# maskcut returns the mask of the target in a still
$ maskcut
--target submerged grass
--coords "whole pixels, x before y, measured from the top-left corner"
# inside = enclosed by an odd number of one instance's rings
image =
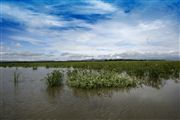
[[[112,72],[101,70],[97,71],[93,70],[75,70],[73,71],[68,73],[69,78],[68,81],[67,80],[69,86],[79,88],[89,89],[96,88],[112,88],[110,87],[117,88],[122,88],[133,87],[137,85],[138,84],[138,80],[137,82],[136,79],[131,77],[125,73],[122,73],[120,74],[116,72]]]
[[[46,81],[48,86],[50,87],[59,86],[61,85],[62,81],[62,74],[59,70],[55,70],[50,73],[48,74],[47,75],[45,78]]]

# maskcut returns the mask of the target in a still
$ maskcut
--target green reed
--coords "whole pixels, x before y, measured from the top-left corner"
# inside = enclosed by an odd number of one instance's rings
[[[59,70],[55,70],[50,73],[48,74],[47,75],[45,78],[46,81],[48,86],[50,87],[59,86],[61,85],[62,81],[62,74]]]

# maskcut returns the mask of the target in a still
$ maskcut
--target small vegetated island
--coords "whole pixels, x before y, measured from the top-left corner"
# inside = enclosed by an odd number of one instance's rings
[[[156,87],[161,84],[162,80],[166,80],[170,79],[179,80],[180,68],[180,61],[135,61],[131,60],[133,61],[66,61],[56,62],[52,61],[44,62],[3,62],[1,63],[1,67],[32,67],[33,69],[37,69],[37,67],[43,67],[50,68],[48,67],[57,68],[70,68],[67,73],[68,76],[67,83],[69,86],[77,88],[89,89],[104,88],[126,88],[139,86],[143,84],[152,86],[156,85]],[[62,84],[62,79],[63,73],[57,70],[54,70],[45,77],[47,83],[49,87],[58,86]]]

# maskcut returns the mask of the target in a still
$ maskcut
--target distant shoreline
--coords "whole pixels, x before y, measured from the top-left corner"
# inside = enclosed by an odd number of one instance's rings
[[[61,60],[57,61],[53,60],[48,61],[50,60],[46,61],[47,60],[32,61],[1,61],[1,63],[30,63],[43,62],[41,63],[48,62],[95,62],[110,61],[180,61],[180,60],[173,60],[169,59],[171,60],[167,59],[91,59],[89,60],[65,60],[59,61]]]

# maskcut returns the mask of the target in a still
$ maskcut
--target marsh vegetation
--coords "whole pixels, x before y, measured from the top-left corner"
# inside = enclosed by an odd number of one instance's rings
[[[95,70],[86,70],[80,69],[82,70],[75,70],[71,72],[68,73],[68,85],[73,86],[71,87],[82,88],[90,89],[93,88],[110,88],[112,87],[117,88],[134,87],[138,83],[136,79],[132,77],[125,73],[119,73],[111,71],[112,72],[108,71],[100,70],[99,71]]]
[[[50,74],[49,72],[45,78],[47,85],[50,87],[60,86],[62,82],[62,74],[59,70],[56,70],[52,71]]]
[[[60,67],[61,68],[74,68],[74,70],[70,70],[68,74],[68,78],[67,82],[69,86],[79,88],[91,89],[94,88],[109,88],[113,87],[117,88],[134,87],[138,85],[144,84],[149,85],[154,85],[154,83],[160,83],[162,79],[179,79],[180,67],[180,62],[178,61],[97,61],[85,62],[79,61],[75,61],[77,62],[24,62],[10,63],[12,62],[6,63],[2,63],[1,66],[8,67],[19,67],[17,66],[26,67],[31,67],[34,69],[32,70],[37,70],[37,67],[42,66],[49,68],[53,67],[56,68]],[[45,79],[46,79],[48,86],[58,86],[61,84],[62,78],[62,73],[59,71],[52,71],[54,72],[48,74]],[[15,74],[16,78],[19,76]]]
[[[70,62],[72,61],[69,61],[65,62],[5,62],[0,64],[1,67],[32,67],[35,69],[37,69],[37,67],[56,68],[71,68],[69,67],[86,69],[101,70],[105,70],[117,72],[121,73],[122,72],[126,71],[127,73],[127,74],[139,77],[143,77],[147,75],[147,73],[150,78],[159,78],[176,77],[176,79],[179,75],[180,69],[180,61],[88,61],[84,62],[82,61],[78,61]]]

